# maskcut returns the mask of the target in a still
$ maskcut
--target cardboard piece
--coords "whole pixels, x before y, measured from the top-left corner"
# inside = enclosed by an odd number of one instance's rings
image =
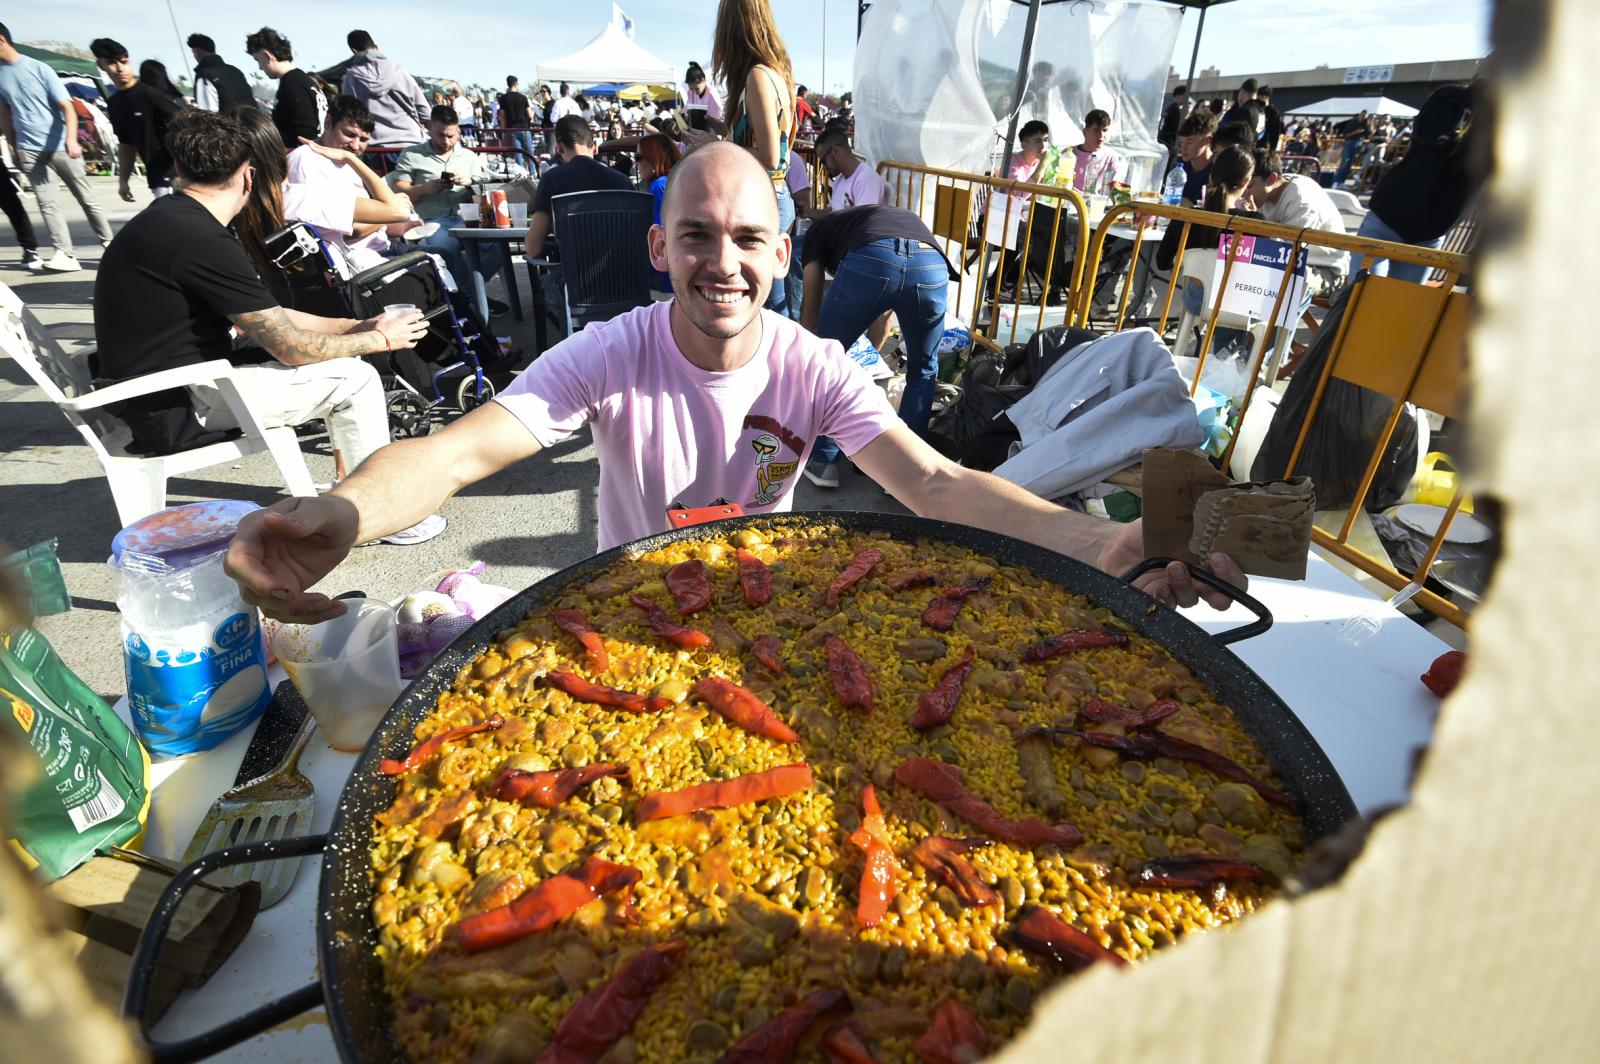
[[[1194,512],[1200,496],[1209,491],[1230,486],[1231,482],[1227,476],[1214,468],[1205,458],[1193,452],[1162,448],[1144,450],[1141,462],[1142,477],[1141,481],[1144,553],[1146,557],[1170,557],[1192,565],[1206,563],[1189,548],[1194,532]]]
[[[1600,160],[1600,142],[1568,135],[1587,120],[1600,5],[1572,0],[1499,4],[1493,42],[1493,75],[1483,85],[1502,121],[1491,146],[1496,171],[1479,210],[1485,225],[1474,280],[1479,315],[1471,334],[1468,490],[1505,503],[1504,555],[1473,622],[1471,660],[1462,684],[1442,706],[1439,726],[1408,805],[1379,823],[1348,873],[1333,887],[1278,902],[1222,934],[1193,935],[1132,971],[1093,968],[1038,1001],[1030,1028],[995,1057],[1002,1061],[1295,1062],[1594,1061],[1600,1041],[1600,1015],[1593,1007],[1600,924],[1591,915],[1600,851],[1593,843],[1600,799],[1599,657],[1591,649],[1600,573],[1592,563],[1600,503],[1589,462],[1568,457],[1592,455],[1600,362],[1528,357],[1531,322],[1542,350],[1590,351],[1596,327],[1587,301],[1572,297],[1600,283],[1600,259],[1570,253],[1571,235],[1600,231],[1600,200],[1584,189]]]
[[[1205,565],[1211,552],[1229,553],[1247,575],[1304,580],[1314,513],[1314,500],[1310,478],[1235,484],[1202,456],[1193,452],[1161,448],[1144,450],[1142,460],[1143,547],[1147,557],[1171,557],[1189,564]]]

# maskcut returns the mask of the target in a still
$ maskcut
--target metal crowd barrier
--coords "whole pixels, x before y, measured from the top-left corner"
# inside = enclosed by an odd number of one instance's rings
[[[1045,328],[1052,293],[1059,293],[1062,321],[1070,320],[1089,243],[1085,201],[1074,189],[1016,181],[887,160],[877,167],[890,189],[889,203],[918,213],[941,243],[941,249],[962,274],[949,307],[969,326],[976,341],[995,351],[1016,340],[1018,326],[1025,314],[1037,312],[1035,330]],[[1023,299],[1030,287],[1038,290],[1038,307]],[[1008,281],[1012,293],[1002,298]],[[1001,211],[998,224],[991,215]],[[1009,306],[1009,328],[1004,319]]]
[[[1283,304],[1292,286],[1286,283],[1302,248],[1322,247],[1350,252],[1351,277],[1368,257],[1428,266],[1433,274],[1426,285],[1370,275],[1354,284],[1311,406],[1282,475],[1288,477],[1298,461],[1328,385],[1335,378],[1378,392],[1395,402],[1366,466],[1356,495],[1338,532],[1313,529],[1314,542],[1395,590],[1426,579],[1463,500],[1458,490],[1415,572],[1409,576],[1349,542],[1407,402],[1453,420],[1462,413],[1466,358],[1466,333],[1471,313],[1471,294],[1459,284],[1471,265],[1466,255],[1243,218],[1227,218],[1199,209],[1138,202],[1113,206],[1095,230],[1086,253],[1073,323],[1089,326],[1094,292],[1102,285],[1122,286],[1114,314],[1102,332],[1124,329],[1142,250],[1159,237],[1140,226],[1135,229],[1125,275],[1100,278],[1100,266],[1113,229],[1127,230],[1137,211],[1182,226],[1180,242],[1153,327],[1165,338],[1183,270],[1184,242],[1192,225],[1225,222],[1224,233],[1273,238],[1291,243],[1263,340],[1245,372],[1250,384],[1240,402],[1234,433],[1221,459],[1227,470],[1253,397],[1273,376],[1267,362],[1280,342],[1285,349],[1300,316],[1300,307],[1285,316]],[[1197,392],[1222,313],[1219,299],[1208,293],[1191,393]],[[1468,614],[1451,601],[1424,587],[1414,599],[1420,606],[1462,627]],[[1225,291],[1236,260],[1228,256],[1216,285]],[[1209,247],[1190,250],[1214,263],[1218,251]]]

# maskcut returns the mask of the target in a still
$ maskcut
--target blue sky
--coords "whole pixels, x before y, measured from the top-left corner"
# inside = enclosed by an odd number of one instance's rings
[[[258,7],[207,0],[171,0],[182,33],[203,32],[216,39],[225,57],[248,72],[255,69],[243,52],[243,38],[266,19],[294,43],[297,59],[312,67],[330,65],[347,55],[343,34],[357,25],[369,30],[385,50],[415,73],[485,84],[500,82],[508,72],[531,81],[539,62],[563,56],[583,46],[610,18],[611,0],[471,0],[465,4],[412,0],[332,4],[324,0],[277,0]],[[1213,10],[1207,17],[1198,66],[1216,65],[1227,73],[1454,59],[1482,56],[1486,50],[1490,0],[1239,0]],[[84,47],[96,35],[117,38],[139,59],[153,58],[184,69],[192,60],[180,47],[162,0],[135,6],[113,0],[50,0],[7,10],[7,23],[18,41],[62,39]],[[855,0],[771,0],[779,25],[793,56],[797,80],[812,86],[848,87],[854,58]],[[621,5],[637,24],[636,40],[679,69],[692,58],[708,64],[716,0],[627,0]],[[1172,64],[1186,72],[1198,12],[1186,12]]]

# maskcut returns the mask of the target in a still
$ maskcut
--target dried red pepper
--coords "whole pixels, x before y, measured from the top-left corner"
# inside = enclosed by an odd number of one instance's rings
[[[921,569],[912,572],[901,574],[891,578],[887,582],[890,589],[896,591],[903,591],[932,586],[937,582],[937,577],[933,574]]]
[[[1116,723],[1132,728],[1146,728],[1179,711],[1181,706],[1173,700],[1163,699],[1152,702],[1143,712],[1108,703],[1098,698],[1093,698],[1077,710],[1080,716],[1097,723]]]
[[[1074,735],[1090,745],[1111,749],[1130,757],[1149,759],[1163,756],[1197,763],[1219,776],[1246,784],[1256,790],[1265,801],[1291,809],[1295,803],[1291,797],[1261,781],[1242,766],[1228,758],[1203,747],[1161,732],[1150,732],[1126,735],[1092,732],[1078,732],[1071,729],[1049,729],[1049,731]]]
[[[1082,842],[1082,834],[1073,825],[1065,823],[1052,825],[1032,817],[1019,821],[1010,820],[965,787],[959,769],[933,758],[914,757],[906,760],[894,772],[897,781],[986,832],[1002,840],[1025,846],[1054,845],[1070,847]]]
[[[965,907],[975,907],[1001,904],[1001,897],[984,882],[965,854],[989,844],[987,839],[955,839],[939,836],[927,836],[911,852],[911,859],[928,871],[931,877],[950,889]]]
[[[877,1064],[866,1043],[864,1035],[859,1025],[849,1019],[834,1025],[825,1032],[822,1041],[822,1047],[830,1064]]]
[[[720,677],[708,676],[696,681],[693,692],[724,717],[746,731],[783,742],[799,742],[799,736],[763,701],[749,690]]]
[[[925,1064],[974,1064],[988,1055],[989,1041],[986,1029],[974,1013],[955,999],[946,999],[937,1009],[930,1029],[913,1043],[912,1049]]]
[[[741,548],[737,550],[735,556],[738,568],[738,577],[745,604],[753,606],[764,605],[770,601],[772,590],[772,576],[770,568],[762,561],[749,551]]]
[[[1048,958],[1069,971],[1076,971],[1098,962],[1105,962],[1117,967],[1129,967],[1124,958],[1108,949],[1082,931],[1066,923],[1049,910],[1041,907],[1029,907],[1015,924],[1001,932],[998,937],[1008,945]]]
[[[553,616],[554,621],[558,627],[575,637],[585,649],[589,664],[595,671],[604,671],[609,666],[609,656],[601,635],[593,629],[585,615],[578,609],[565,609],[556,612]]]
[[[952,715],[961,696],[966,678],[973,668],[975,651],[973,645],[969,643],[962,658],[948,669],[934,687],[920,696],[918,708],[911,720],[911,726],[916,730],[925,731],[948,721]]]
[[[746,1034],[726,1050],[717,1064],[769,1064],[780,1061],[787,1061],[796,1045],[815,1020],[826,1013],[847,1005],[850,1001],[845,991],[838,989],[817,990],[770,1020]]]
[[[712,588],[709,575],[703,562],[697,559],[691,559],[673,566],[665,573],[665,581],[669,591],[673,596],[680,615],[687,615],[704,608],[710,604],[712,597]]]
[[[671,708],[674,704],[671,699],[658,696],[648,696],[590,682],[572,673],[558,670],[547,673],[545,679],[550,685],[564,692],[578,701],[636,712],[660,712]]]
[[[872,712],[874,695],[865,663],[849,646],[836,636],[829,635],[826,640],[825,645],[829,675],[836,694],[845,706],[859,709],[867,713]]]
[[[578,789],[601,778],[626,776],[629,771],[627,765],[609,764],[594,764],[586,766],[558,770],[532,771],[509,769],[502,772],[493,785],[491,792],[493,798],[543,808],[555,808],[575,794]]]
[[[547,878],[509,904],[464,918],[453,927],[453,937],[466,952],[476,952],[497,947],[534,933],[546,930],[583,906],[609,893],[629,890],[642,877],[638,869],[612,863],[597,857],[590,857],[579,870]]]
[[[537,1057],[536,1064],[588,1064],[598,1059],[616,1042],[629,1032],[657,987],[667,978],[685,945],[680,939],[652,946],[635,955],[610,979],[586,995],[566,1013],[555,1030],[552,1040]]]
[[[859,552],[830,585],[825,596],[826,604],[831,607],[837,606],[842,593],[860,581],[885,559],[884,553],[879,549],[869,547]]]
[[[697,785],[675,791],[657,792],[645,796],[636,807],[636,821],[640,823],[690,813],[700,810],[730,808],[785,796],[810,789],[814,780],[810,766],[801,762],[765,771]]]
[[[751,646],[751,653],[761,665],[774,674],[783,674],[788,671],[781,657],[781,641],[777,635],[768,634],[758,637]]]
[[[862,927],[874,927],[880,922],[898,891],[897,881],[900,869],[894,854],[886,823],[873,786],[869,783],[862,791],[862,818],[859,827],[849,836],[850,842],[862,851],[865,857],[859,888],[857,924]]]
[[[437,755],[446,743],[478,733],[497,730],[505,724],[505,718],[499,713],[493,713],[483,721],[451,729],[437,734],[424,741],[411,750],[403,760],[385,759],[380,760],[379,771],[386,775],[398,775],[414,770]]]
[[[1022,660],[1028,662],[1041,661],[1064,654],[1087,649],[1127,645],[1130,637],[1125,633],[1101,629],[1079,629],[1067,632],[1027,647],[1021,653]]]
[[[1448,651],[1435,659],[1427,671],[1419,679],[1436,696],[1443,698],[1451,694],[1458,684],[1466,663],[1466,655],[1460,651]]]
[[[1223,881],[1262,882],[1276,883],[1278,878],[1271,872],[1250,862],[1239,859],[1212,855],[1175,855],[1145,862],[1132,877],[1135,886],[1171,889],[1203,889]]]
[[[966,598],[985,588],[990,582],[989,577],[945,589],[926,606],[922,614],[923,622],[936,630],[945,631],[950,630]]]
[[[646,596],[637,594],[630,596],[630,602],[636,607],[646,612],[651,628],[655,634],[685,649],[706,649],[712,645],[712,638],[704,632],[677,623],[658,603]]]

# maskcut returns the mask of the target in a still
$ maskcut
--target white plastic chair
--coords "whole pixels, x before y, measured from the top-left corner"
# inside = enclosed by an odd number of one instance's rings
[[[1352,234],[1357,233],[1368,212],[1366,208],[1362,207],[1357,196],[1346,190],[1335,188],[1325,189],[1329,198],[1339,211],[1347,232]]]
[[[167,479],[203,468],[236,461],[244,455],[269,450],[291,495],[314,497],[316,492],[292,427],[264,428],[235,381],[230,362],[218,360],[162,371],[99,389],[92,388],[84,358],[67,354],[11,289],[0,283],[0,350],[19,364],[69,420],[96,455],[104,471],[122,524],[126,526],[167,506]],[[215,386],[242,429],[243,436],[168,455],[152,456],[128,454],[131,434],[125,425],[102,408],[136,397],[187,385]]]

